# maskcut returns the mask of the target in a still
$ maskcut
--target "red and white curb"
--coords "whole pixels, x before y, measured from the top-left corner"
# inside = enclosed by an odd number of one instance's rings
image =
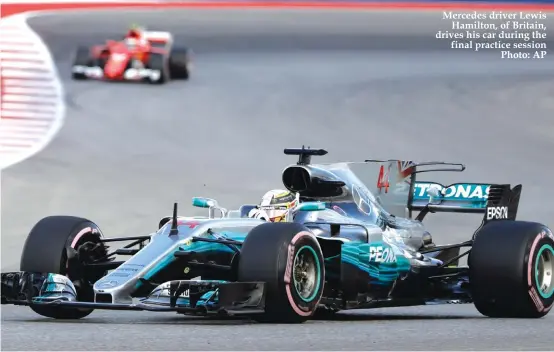
[[[64,96],[63,89],[54,62],[48,49],[41,39],[27,24],[26,20],[28,16],[24,14],[19,14],[0,19],[0,170],[20,162],[41,151],[53,138],[62,126],[65,113]]]

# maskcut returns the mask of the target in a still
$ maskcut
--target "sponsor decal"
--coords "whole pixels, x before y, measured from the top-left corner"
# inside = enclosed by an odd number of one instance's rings
[[[396,263],[397,259],[395,254],[391,248],[387,246],[383,247],[384,246],[370,246],[369,252],[370,252],[369,256],[369,260],[378,263]]]
[[[107,279],[115,277],[128,277],[134,275],[138,272],[144,268],[144,265],[136,264],[122,264],[121,266],[115,269],[106,276],[106,280]]]
[[[113,272],[108,275],[111,277],[128,277],[132,274],[130,273],[123,273],[117,272]]]
[[[167,282],[163,284],[159,287],[159,288],[159,292],[157,293],[157,297],[171,297],[171,282]],[[190,294],[190,289],[186,289],[185,291],[178,296],[177,297],[185,298],[189,298]],[[153,295],[156,293],[154,292],[158,290],[154,290]]]
[[[545,307],[540,298],[535,288],[533,287],[531,287],[529,291],[530,297],[531,295],[532,300],[536,307],[539,312],[541,312],[545,310]]]
[[[390,164],[386,172],[386,173],[383,165],[381,165],[377,182],[377,189],[382,192],[382,188],[385,188],[385,193],[388,193],[388,190],[390,186],[389,179],[389,177],[391,165]]]
[[[284,281],[286,284],[290,284],[291,282],[292,268],[294,260],[294,246],[293,244],[289,244],[288,249],[287,261],[285,273],[284,277]]]
[[[178,226],[187,226],[191,229],[193,229],[200,225],[200,222],[196,221],[186,221],[178,220]],[[167,223],[171,225],[171,221],[170,221]]]
[[[414,199],[425,199],[429,198],[429,194],[426,192],[431,188],[438,188],[442,195],[442,198],[447,200],[450,199],[478,200],[487,201],[490,189],[490,185],[470,184],[456,184],[446,188],[439,184],[430,182],[426,183],[416,182],[414,186]]]
[[[135,79],[149,77],[153,80],[156,81],[160,79],[161,75],[161,71],[157,70],[147,69],[139,69],[131,68],[127,70],[126,70],[124,74],[125,79]]]
[[[111,55],[111,59],[113,59],[115,61],[123,61],[127,59],[127,55],[125,54],[118,53],[114,53]]]
[[[487,208],[487,220],[498,219],[508,219],[508,207],[506,206],[503,206],[499,207],[491,207]]]
[[[414,163],[410,161],[399,161],[395,162],[389,162],[388,166],[386,170],[384,165],[380,165],[379,173],[377,181],[377,188],[380,194],[384,188],[384,193],[388,193],[390,186],[390,179],[391,169],[396,162],[395,169],[396,175],[393,175],[394,180],[395,184],[398,189],[402,190],[405,184],[409,187],[409,181],[407,180],[414,171],[413,167]]]
[[[117,286],[118,282],[116,281],[105,281],[97,283],[97,287],[100,288],[111,288]]]
[[[99,67],[93,67],[75,66],[74,70],[73,71],[77,73],[83,73],[87,76],[92,77],[99,78],[103,77],[104,73],[104,71]]]

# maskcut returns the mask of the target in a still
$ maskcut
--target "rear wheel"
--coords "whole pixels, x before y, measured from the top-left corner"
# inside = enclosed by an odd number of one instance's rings
[[[301,323],[309,319],[315,312],[323,293],[325,272],[323,256],[319,243],[313,234],[305,227],[296,223],[267,223],[258,226],[251,230],[245,240],[241,250],[238,272],[238,280],[248,282],[266,282],[265,314],[252,316],[256,320],[261,322],[284,323]]]
[[[187,80],[190,78],[189,53],[188,49],[184,48],[173,48],[171,52],[170,61],[170,74],[173,79],[182,79]]]
[[[39,221],[30,232],[24,245],[20,266],[20,271],[61,274],[69,278],[75,287],[79,301],[94,301],[93,283],[106,274],[105,272],[91,272],[83,268],[86,264],[107,254],[106,248],[101,241],[102,234],[97,225],[86,219],[68,216],[50,216]],[[31,306],[32,310],[43,316],[59,319],[80,319],[92,313],[93,309],[37,306]]]
[[[480,313],[486,316],[501,318],[539,318],[545,316],[550,310],[554,303],[554,237],[550,229],[540,223],[502,220],[489,223],[482,228],[476,236],[468,261],[470,273],[471,291],[475,306]]]

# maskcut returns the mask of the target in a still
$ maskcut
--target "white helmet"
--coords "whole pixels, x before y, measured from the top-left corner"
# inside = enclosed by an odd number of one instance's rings
[[[286,190],[276,189],[278,190],[271,190],[265,193],[259,206],[253,209],[249,212],[248,217],[253,218],[261,219],[272,222],[282,222],[286,220],[286,215],[297,206],[298,200],[293,193]]]

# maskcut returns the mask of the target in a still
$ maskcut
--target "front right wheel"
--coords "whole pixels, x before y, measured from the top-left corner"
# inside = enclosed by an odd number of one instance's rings
[[[238,280],[245,282],[266,282],[265,314],[252,317],[260,322],[283,323],[301,323],[309,319],[315,312],[321,299],[323,292],[325,273],[324,260],[320,246],[314,234],[305,227],[296,223],[266,223],[256,227],[249,232],[242,246],[238,269]]]

